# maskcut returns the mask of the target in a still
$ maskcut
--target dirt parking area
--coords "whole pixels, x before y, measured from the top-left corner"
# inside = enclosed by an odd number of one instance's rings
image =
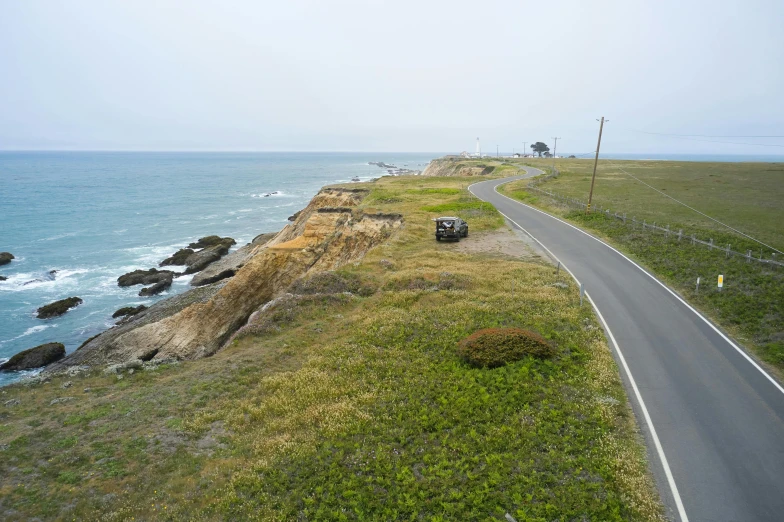
[[[449,247],[461,252],[470,253],[481,253],[506,257],[522,258],[528,260],[539,260],[549,263],[553,262],[540,245],[524,232],[507,221],[507,228],[491,232],[479,233],[473,233],[459,242],[449,243]]]

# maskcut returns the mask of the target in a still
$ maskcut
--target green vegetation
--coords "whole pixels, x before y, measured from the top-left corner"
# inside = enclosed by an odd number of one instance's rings
[[[615,365],[601,330],[589,307],[580,305],[576,287],[549,265],[482,253],[462,253],[460,244],[440,244],[432,239],[432,206],[470,203],[470,195],[439,190],[465,188],[469,180],[458,178],[385,178],[374,184],[365,205],[381,211],[404,213],[405,227],[358,263],[294,284],[298,297],[270,315],[269,328],[239,337],[213,357],[124,374],[53,378],[48,384],[4,388],[1,402],[18,399],[20,404],[0,408],[0,510],[8,521],[40,518],[90,520],[503,520],[507,511],[519,521],[580,520],[662,520],[660,504],[646,467],[645,453]],[[548,360],[528,356],[495,369],[470,367],[456,353],[459,341],[484,328],[521,328],[537,332],[558,351]],[[460,216],[470,220],[472,238],[504,225],[497,212],[483,207],[461,207]],[[52,400],[65,395],[73,399],[52,404]]]
[[[589,214],[568,208],[545,195],[525,191],[526,181],[512,182],[502,189],[507,195],[557,214],[604,238],[650,269],[778,371],[784,369],[784,269],[727,255],[721,250],[692,244],[686,237],[679,241],[676,234],[652,233],[630,223],[631,216],[666,226],[675,231],[683,229],[684,235],[713,240],[715,245],[741,252],[752,250],[758,257],[760,245],[727,230],[626,177],[617,167],[600,163],[595,190],[594,203],[628,215],[627,223],[599,213]],[[638,162],[626,161],[613,163],[659,189],[778,248],[784,248],[784,230],[780,225],[784,217],[784,208],[779,204],[784,197],[784,164],[734,163]],[[558,160],[559,176],[539,186],[550,191],[585,200],[592,163],[581,160]],[[724,288],[718,292],[717,276],[724,275]],[[699,291],[695,288],[698,276],[702,280]]]
[[[485,368],[496,368],[523,359],[528,356],[545,359],[557,355],[557,348],[549,343],[538,334],[518,328],[488,328],[477,331],[458,344],[458,353],[462,359],[474,367]]]
[[[64,314],[69,310],[77,306],[84,301],[78,297],[69,297],[43,306],[37,309],[37,317],[40,319],[45,319],[59,316]]]
[[[630,177],[627,172],[668,195],[783,251],[784,249],[784,230],[781,225],[784,214],[784,163],[731,163],[599,160],[593,198],[593,203],[637,218],[664,225],[677,223],[687,229],[701,230],[711,238],[714,231],[725,233],[727,229],[641,184]],[[556,159],[556,167],[562,174],[546,183],[547,190],[587,201],[594,161],[586,159],[578,160]],[[540,168],[552,166],[552,160],[537,160],[526,157],[526,163]]]

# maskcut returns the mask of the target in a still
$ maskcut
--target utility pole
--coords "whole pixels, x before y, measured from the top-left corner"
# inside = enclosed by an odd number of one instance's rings
[[[499,156],[499,145],[497,145],[497,159]]]
[[[557,147],[557,141],[560,137],[553,137],[554,142],[553,157],[553,161],[552,172],[554,175],[555,171],[555,159]]]
[[[591,184],[588,203],[586,208],[586,212],[590,214],[591,205],[596,173],[597,166],[602,134],[603,126],[605,122],[605,118],[603,116],[600,121],[600,127],[596,153]]]
[[[523,156],[526,156],[527,154],[527,150],[526,148],[527,142],[522,142],[524,143],[523,152]]]

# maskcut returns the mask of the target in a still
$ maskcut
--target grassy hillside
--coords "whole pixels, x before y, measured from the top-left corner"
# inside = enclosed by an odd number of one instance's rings
[[[619,167],[661,190],[779,249],[784,251],[784,205],[784,165],[755,163],[708,163],[628,161],[604,163],[600,160],[594,195],[594,203],[621,213],[684,232],[741,252],[752,250],[758,257],[761,249],[765,258],[776,259],[771,250],[730,231],[679,205],[623,174]],[[771,365],[779,370],[784,369],[784,269],[726,256],[724,252],[678,240],[675,235],[652,234],[612,218],[568,208],[558,201],[526,189],[527,181],[508,184],[503,189],[508,195],[556,213],[609,240],[661,277]],[[586,201],[593,162],[583,160],[558,160],[559,176],[540,185],[547,190]],[[724,275],[724,289],[719,293],[716,283],[719,274]],[[703,287],[697,292],[695,283],[700,276]],[[551,161],[533,162],[528,162],[550,165]]]
[[[589,307],[580,307],[578,293],[569,279],[557,278],[552,266],[489,253],[464,253],[457,244],[435,242],[430,218],[441,212],[456,212],[471,223],[471,238],[504,226],[496,211],[475,201],[463,190],[468,178],[385,178],[375,183],[364,207],[404,213],[404,229],[359,263],[293,286],[290,297],[271,309],[263,327],[246,333],[213,357],[115,376],[98,372],[27,387],[18,384],[2,390],[0,397],[0,511],[4,520],[52,519],[75,520],[501,520],[507,512],[522,520],[659,520],[661,508],[646,467],[644,450],[604,335]],[[473,369],[456,357],[457,342],[481,327],[513,326],[536,330],[557,347],[553,360],[526,359],[495,369]]]

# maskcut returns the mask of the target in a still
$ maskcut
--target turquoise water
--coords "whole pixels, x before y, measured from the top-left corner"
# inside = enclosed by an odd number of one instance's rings
[[[167,293],[145,299],[137,296],[140,287],[120,288],[116,283],[117,277],[133,269],[154,267],[167,256],[201,236],[216,234],[235,238],[240,247],[259,233],[281,230],[290,215],[304,207],[322,185],[349,181],[356,175],[363,181],[386,174],[384,169],[366,164],[376,160],[420,171],[436,154],[374,153],[114,153],[92,152],[0,152],[0,251],[9,251],[17,257],[11,264],[0,267],[0,274],[9,280],[0,282],[0,362],[21,350],[47,342],[63,342],[70,353],[86,339],[114,325],[111,313],[123,306],[151,303],[189,288],[190,276],[178,278]],[[44,304],[70,296],[80,296],[85,302],[57,319],[42,320],[35,318],[35,310]],[[0,386],[18,378],[19,374],[0,372]],[[280,193],[265,198],[262,194],[276,192]]]

